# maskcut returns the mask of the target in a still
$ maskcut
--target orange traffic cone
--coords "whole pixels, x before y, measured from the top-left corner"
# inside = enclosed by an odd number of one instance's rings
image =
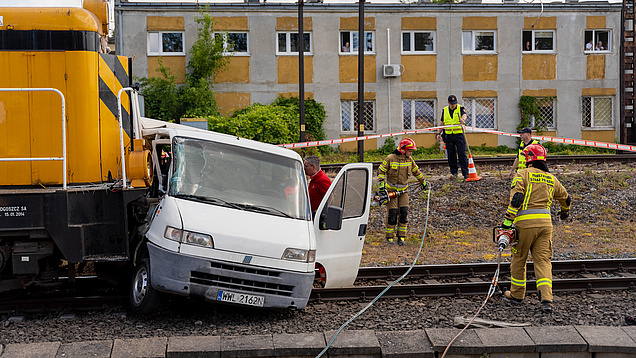
[[[477,175],[477,173],[472,156],[473,155],[469,154],[468,159],[468,167],[469,175],[466,181],[477,181],[481,179],[481,177]]]

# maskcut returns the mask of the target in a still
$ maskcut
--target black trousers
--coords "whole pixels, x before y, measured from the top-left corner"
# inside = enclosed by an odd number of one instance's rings
[[[456,134],[450,134],[446,133],[445,138],[446,147],[448,154],[448,162],[451,174],[456,175],[458,174],[458,165],[457,161],[459,156],[459,165],[461,168],[461,172],[465,179],[469,176],[468,169],[468,159],[466,155],[466,144],[464,136],[462,133]]]

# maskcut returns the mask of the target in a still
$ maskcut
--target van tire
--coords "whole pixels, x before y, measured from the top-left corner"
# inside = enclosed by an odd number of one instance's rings
[[[133,314],[146,315],[154,313],[162,306],[162,293],[154,289],[151,284],[151,278],[150,263],[148,258],[144,258],[139,263],[135,269],[131,280],[130,291],[130,303]]]

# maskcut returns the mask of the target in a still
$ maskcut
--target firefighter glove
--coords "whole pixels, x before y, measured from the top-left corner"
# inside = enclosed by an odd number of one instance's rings
[[[507,230],[512,228],[512,226],[513,222],[509,219],[506,218],[503,222],[501,226],[503,230],[504,229]]]
[[[564,220],[568,219],[569,215],[569,210],[566,210],[562,209],[558,212],[560,220]]]
[[[420,189],[424,191],[428,189],[428,183],[425,181],[424,181],[420,183]]]
[[[385,181],[380,181],[379,184],[379,190],[382,191],[386,191],[386,185]]]

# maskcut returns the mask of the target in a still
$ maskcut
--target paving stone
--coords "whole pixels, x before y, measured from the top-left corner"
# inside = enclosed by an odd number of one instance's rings
[[[2,358],[55,358],[61,343],[57,342],[45,342],[43,343],[19,344],[7,344],[4,349],[2,354]]]
[[[535,352],[535,344],[530,337],[522,327],[514,327],[510,328],[475,329],[475,332],[481,341],[486,352],[491,353],[497,352],[508,353]]]
[[[377,331],[376,336],[380,344],[383,358],[419,358],[435,358],[435,352],[425,330],[416,330],[414,331],[400,331],[378,332]]]
[[[636,342],[620,327],[590,326],[575,326],[576,329],[587,342],[589,352],[604,352],[627,353],[636,353]]]
[[[448,354],[480,354],[484,353],[483,344],[473,329],[467,329],[458,337],[457,337],[448,350]],[[426,329],[426,332],[432,344],[434,350],[440,353],[440,354],[445,351],[450,341],[461,331],[458,329]]]
[[[127,339],[115,339],[111,356],[111,358],[129,358],[133,357],[138,358],[164,358],[167,346],[168,337],[153,337],[151,338]]]
[[[92,357],[99,358],[110,358],[113,346],[113,341],[109,340],[103,340],[101,341],[85,341],[66,344],[62,344],[57,353],[57,358],[75,358],[73,357],[82,358]]]
[[[636,325],[631,325],[633,326],[623,326],[621,327],[624,332],[628,335],[636,342]]]
[[[182,337],[170,337],[168,340],[168,344],[166,353],[166,357],[171,358],[179,358],[183,357],[194,358],[201,358],[205,357],[220,358],[221,336],[184,336]]]
[[[320,333],[309,333],[305,334],[277,334],[273,335],[274,355],[277,357],[290,357],[309,356],[314,357],[324,350],[326,343],[324,335]]]
[[[573,326],[541,326],[537,327],[524,327],[525,330],[536,345],[535,347],[537,352],[576,352],[587,351],[587,343]]]
[[[329,357],[342,356],[377,357],[381,355],[380,345],[374,331],[370,330],[363,330],[347,331],[345,330],[340,332],[331,345],[327,353]],[[324,333],[325,340],[328,345],[337,331],[329,331]]]
[[[224,358],[235,358],[258,357],[269,357],[274,356],[274,348],[272,335],[254,335],[250,336],[221,336],[221,356]]]

